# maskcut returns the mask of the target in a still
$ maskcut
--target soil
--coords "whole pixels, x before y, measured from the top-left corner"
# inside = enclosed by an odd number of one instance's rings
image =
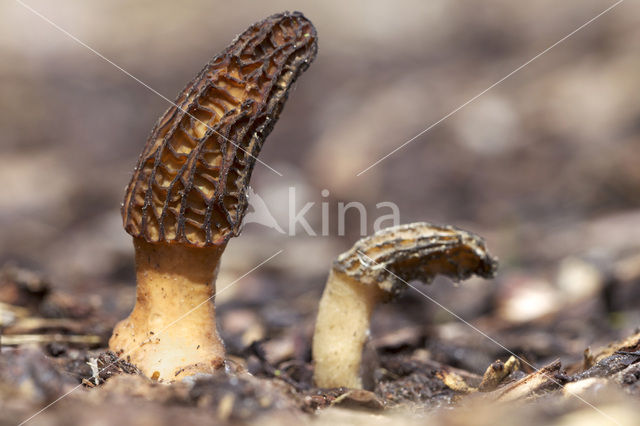
[[[224,369],[213,375],[193,376],[168,386],[145,377],[132,365],[118,358],[106,348],[115,317],[103,305],[88,307],[83,296],[60,293],[34,272],[6,265],[0,273],[0,296],[3,322],[0,384],[3,424],[18,424],[32,417],[30,424],[81,424],[102,418],[111,424],[135,417],[142,424],[170,424],[179,420],[202,421],[215,418],[219,424],[261,424],[265,422],[327,423],[336,421],[367,422],[372,415],[376,422],[420,422],[428,419],[436,424],[457,424],[459,415],[481,405],[478,417],[465,417],[465,424],[501,423],[513,410],[529,413],[520,423],[533,425],[541,421],[562,421],[590,409],[591,404],[604,408],[592,416],[594,423],[604,424],[608,415],[638,420],[634,406],[640,396],[640,330],[625,336],[624,316],[634,316],[633,312],[606,310],[608,293],[640,291],[640,276],[626,282],[614,279],[591,297],[572,303],[563,300],[563,308],[520,324],[491,312],[472,321],[498,345],[464,324],[449,323],[403,326],[403,296],[387,304],[374,318],[374,328],[391,330],[374,335],[367,347],[363,373],[371,378],[369,390],[315,388],[312,379],[313,368],[309,349],[314,315],[300,315],[303,297],[300,292],[288,309],[280,306],[277,315],[269,314],[269,305],[283,299],[283,294],[272,293],[273,300],[262,300],[260,308],[250,301],[220,305],[221,324],[230,323],[239,334],[221,332],[228,342],[229,358]],[[263,336],[255,341],[245,336],[259,326]],[[515,369],[503,370],[512,354],[517,358]],[[485,299],[487,311],[501,292]],[[585,311],[590,313],[588,320],[581,319]],[[620,336],[619,340],[609,342],[612,336]],[[103,297],[118,299],[115,293]],[[601,349],[589,349],[607,342]]]

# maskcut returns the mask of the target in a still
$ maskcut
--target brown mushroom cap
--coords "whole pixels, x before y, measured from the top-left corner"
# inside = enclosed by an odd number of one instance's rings
[[[125,230],[133,236],[142,238],[149,242],[181,243],[199,247],[222,245],[238,233],[247,205],[246,193],[252,170],[264,140],[272,129],[286,100],[291,85],[315,57],[317,47],[315,27],[300,12],[275,14],[252,26],[234,40],[231,45],[213,59],[182,92],[174,103],[156,123],[147,141],[126,191],[122,211]]]
[[[376,285],[391,296],[395,295],[407,286],[403,283],[412,280],[419,280],[426,283],[431,282],[436,275],[443,275],[458,281],[464,280],[474,274],[486,278],[493,278],[497,268],[497,260],[489,254],[481,237],[453,226],[445,225],[436,225],[424,222],[419,222],[384,229],[369,237],[362,238],[348,251],[340,255],[334,263],[334,269],[345,274],[359,282],[366,285]]]

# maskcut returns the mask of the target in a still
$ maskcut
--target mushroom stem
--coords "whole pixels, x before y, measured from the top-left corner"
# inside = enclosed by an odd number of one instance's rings
[[[344,386],[351,388],[362,388],[361,371],[361,366],[363,347],[369,336],[369,326],[372,313],[376,305],[388,296],[376,285],[369,285],[360,282],[339,271],[331,269],[320,303],[313,340],[312,348],[315,365],[314,381],[318,387],[329,388]]]
[[[136,304],[129,317],[118,323],[109,342],[110,349],[120,356],[136,365],[146,376],[163,381],[173,381],[199,372],[210,373],[223,365],[225,353],[224,346],[217,333],[213,300],[215,293],[215,280],[221,255],[226,245],[204,248],[197,248],[179,244],[149,243],[141,238],[134,238],[137,286]]]

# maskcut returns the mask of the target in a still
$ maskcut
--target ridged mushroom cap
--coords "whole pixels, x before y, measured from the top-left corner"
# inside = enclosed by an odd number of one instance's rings
[[[278,118],[293,83],[315,57],[317,50],[317,35],[312,23],[299,12],[275,14],[253,25],[240,35],[221,53],[213,58],[183,91],[155,125],[147,141],[126,191],[122,208],[124,228],[130,234],[150,242],[180,243],[200,247],[205,247],[225,244],[229,238],[238,234],[247,205],[247,191],[253,167],[263,144]]]
[[[424,222],[418,222],[383,229],[371,236],[362,238],[349,250],[338,257],[333,266],[334,270],[344,274],[366,285],[376,285],[392,297],[406,287],[405,282],[412,280],[418,280],[428,283],[437,275],[444,275],[456,281],[464,280],[474,274],[486,278],[494,277],[498,265],[497,261],[487,250],[483,239],[477,235],[449,225],[436,225]]]

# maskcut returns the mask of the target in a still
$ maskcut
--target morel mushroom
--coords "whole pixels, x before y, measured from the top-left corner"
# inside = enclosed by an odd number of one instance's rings
[[[419,280],[429,283],[436,275],[441,274],[456,280],[463,280],[474,274],[487,278],[494,276],[498,262],[487,252],[483,240],[477,235],[449,226],[438,226],[426,223],[415,223],[384,229],[369,237],[361,239],[348,251],[338,257],[331,270],[320,302],[313,340],[312,349],[315,366],[314,379],[317,386],[325,388],[340,387],[363,388],[361,373],[362,350],[368,336],[371,314],[378,303],[387,301],[407,287],[406,282],[410,280]]]
[[[145,375],[163,381],[171,381],[200,372],[211,372],[223,365],[225,351],[216,329],[214,304],[209,301],[215,293],[215,279],[221,256],[229,239],[238,234],[247,205],[247,191],[253,167],[265,139],[273,128],[293,83],[315,57],[317,45],[315,28],[300,12],[274,15],[251,26],[210,62],[182,92],[153,128],[126,191],[122,211],[125,230],[133,236],[136,263],[137,297],[135,306],[129,317],[117,324],[109,343],[111,350],[135,364]]]

